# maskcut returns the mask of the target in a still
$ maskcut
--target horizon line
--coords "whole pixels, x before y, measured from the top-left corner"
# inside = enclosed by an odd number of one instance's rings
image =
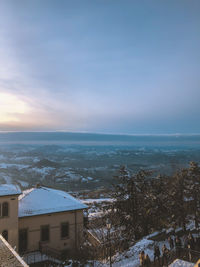
[[[153,133],[140,133],[136,134],[132,133],[111,133],[99,132],[81,131],[74,131],[60,130],[38,131],[40,130],[34,131],[35,130],[31,131],[26,130],[24,131],[8,131],[0,130],[0,134],[9,133],[63,133],[80,134],[89,134],[104,135],[108,135],[125,136],[196,136],[200,135],[200,133],[157,133],[159,134]]]

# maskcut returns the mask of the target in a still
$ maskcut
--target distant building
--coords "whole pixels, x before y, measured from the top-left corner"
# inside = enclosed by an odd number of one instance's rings
[[[17,251],[22,254],[29,252],[42,250],[46,247],[67,252],[77,247],[81,242],[83,230],[83,209],[87,208],[87,206],[67,193],[63,191],[40,186],[21,192],[19,186],[4,184],[0,186],[0,232],[12,247],[16,247]]]

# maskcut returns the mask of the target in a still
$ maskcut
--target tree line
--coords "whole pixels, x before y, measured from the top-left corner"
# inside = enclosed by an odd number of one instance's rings
[[[113,227],[120,229],[121,235],[127,240],[136,240],[157,230],[172,227],[174,228],[181,227],[185,232],[187,223],[191,220],[194,220],[196,229],[199,225],[200,211],[200,168],[196,162],[190,162],[189,167],[180,170],[170,176],[162,175],[155,177],[151,171],[142,170],[135,174],[131,173],[124,167],[120,168],[119,175],[115,177],[116,179],[116,183],[113,187],[111,194],[111,196],[114,200],[110,207],[111,213],[110,219],[112,222]]]
[[[155,177],[154,173],[151,171],[142,170],[137,173],[132,173],[123,166],[119,171],[119,175],[115,176],[116,181],[111,190],[110,197],[114,200],[103,208],[104,214],[97,219],[89,222],[88,229],[96,231],[100,237],[100,241],[102,242],[102,246],[93,246],[85,235],[85,241],[77,251],[74,260],[84,264],[90,260],[96,260],[104,258],[108,258],[109,247],[112,246],[112,256],[117,252],[127,250],[130,244],[147,235],[156,231],[172,227],[175,229],[180,226],[185,232],[187,224],[192,220],[195,224],[195,228],[199,228],[200,214],[200,168],[196,162],[190,162],[189,167],[178,171],[171,176],[163,175],[159,175]],[[107,219],[111,222],[112,228],[109,235],[106,226]]]

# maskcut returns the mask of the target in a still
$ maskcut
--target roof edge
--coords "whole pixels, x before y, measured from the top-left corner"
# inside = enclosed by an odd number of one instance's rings
[[[19,193],[11,194],[0,195],[0,197],[11,196],[15,196],[23,194],[21,193],[23,192]]]
[[[18,218],[34,217],[37,216],[48,215],[57,213],[70,212],[77,211],[81,211],[85,209],[88,209],[88,207],[84,208],[81,208],[69,210],[60,211],[50,212],[46,213],[36,214],[29,215],[29,214],[22,216],[18,216]]]

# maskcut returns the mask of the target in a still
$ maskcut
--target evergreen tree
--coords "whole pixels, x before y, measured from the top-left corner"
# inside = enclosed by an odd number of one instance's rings
[[[151,179],[151,185],[149,189],[150,191],[151,197],[149,201],[149,203],[151,210],[151,214],[152,224],[153,230],[163,229],[161,228],[166,227],[169,225],[169,218],[171,210],[170,211],[169,202],[169,185],[170,177],[163,175],[159,175],[156,177]]]
[[[192,205],[191,204],[192,211],[194,215],[195,225],[196,228],[198,228],[199,219],[200,213],[200,168],[197,163],[193,162],[190,162],[190,166],[188,170],[188,198],[191,199]]]
[[[136,240],[142,235],[144,234],[145,229],[147,221],[144,218],[145,210],[144,212],[145,203],[147,203],[148,195],[147,193],[149,182],[147,178],[149,177],[151,173],[147,171],[141,171],[136,174],[130,174],[123,166],[120,170],[120,174],[115,178],[118,180],[118,184],[115,186],[115,190],[113,191],[112,196],[115,200],[113,203],[113,210],[115,214],[118,218],[119,225],[124,229],[123,233],[128,240],[132,239]]]
[[[111,219],[116,226],[122,230],[123,237],[127,240],[136,240],[142,236],[146,235],[153,231],[158,230],[171,225],[175,227],[178,226],[186,230],[186,225],[188,221],[188,215],[194,215],[195,222],[195,226],[198,227],[200,211],[200,168],[197,163],[191,162],[189,168],[180,170],[171,177],[165,176],[152,177],[152,172],[146,171],[140,171],[136,174],[132,174],[127,171],[125,167],[121,168],[119,174],[116,178],[118,183],[114,187],[112,194],[112,198],[115,200],[112,204],[112,211]]]
[[[187,178],[188,178],[186,169],[182,169],[173,175],[170,179],[169,184],[168,203],[169,203],[168,207],[170,211],[171,219],[172,224],[176,224],[174,226],[178,225],[179,227],[183,227],[184,230],[186,230],[187,215],[188,215],[187,211],[186,202],[187,182]]]

